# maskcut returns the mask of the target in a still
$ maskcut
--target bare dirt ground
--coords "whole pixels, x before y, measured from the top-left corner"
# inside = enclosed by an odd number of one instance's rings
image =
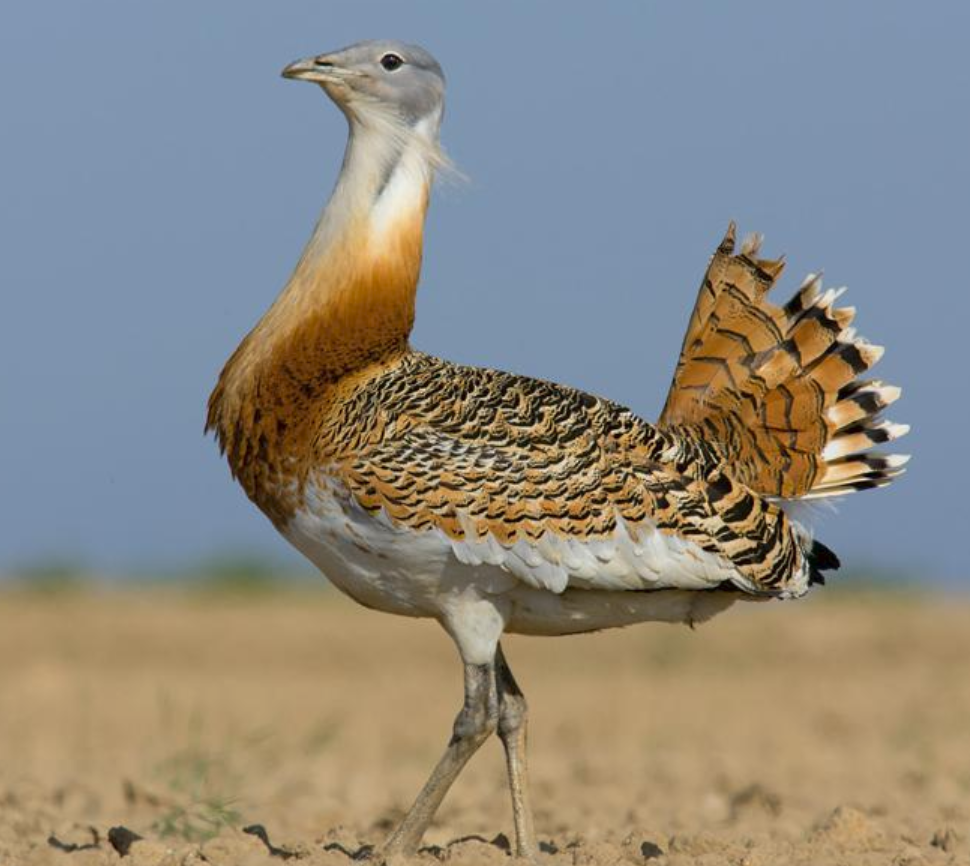
[[[350,854],[380,841],[410,802],[443,747],[460,700],[460,669],[451,644],[435,625],[368,612],[329,592],[228,595],[150,591],[0,594],[0,865],[181,864],[351,864]],[[531,703],[531,761],[537,828],[549,864],[970,864],[970,601],[917,596],[822,594],[802,602],[738,607],[697,630],[657,625],[570,639],[509,638],[506,652]],[[486,743],[446,801],[416,863],[511,863],[505,839],[512,826],[498,741]],[[269,844],[241,828],[263,824]]]

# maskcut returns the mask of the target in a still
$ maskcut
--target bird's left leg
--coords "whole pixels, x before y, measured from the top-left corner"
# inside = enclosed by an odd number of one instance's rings
[[[509,784],[511,792],[516,842],[516,857],[536,861],[539,851],[535,836],[528,786],[526,746],[527,734],[527,702],[507,663],[500,644],[496,654],[496,677],[499,705],[498,732],[505,750]]]
[[[458,645],[464,664],[464,703],[455,720],[451,738],[445,751],[419,795],[401,823],[378,852],[378,857],[385,861],[396,856],[414,854],[443,799],[466,763],[496,729],[499,715],[496,679],[495,652],[504,623],[500,615],[490,603],[473,599],[459,605],[443,623]]]

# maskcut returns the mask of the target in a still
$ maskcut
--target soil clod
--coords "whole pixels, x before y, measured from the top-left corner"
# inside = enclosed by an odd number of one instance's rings
[[[53,833],[48,836],[47,842],[50,847],[68,853],[73,853],[78,851],[99,849],[101,841],[100,834],[96,827],[88,827],[81,829],[80,834],[87,841],[79,841],[63,840]]]
[[[293,851],[273,845],[264,826],[260,824],[253,824],[242,828],[242,832],[254,836],[263,842],[271,856],[278,857],[285,860],[298,857],[298,853]]]
[[[123,826],[116,826],[110,828],[107,835],[108,841],[121,858],[127,856],[133,843],[142,839],[142,836]]]

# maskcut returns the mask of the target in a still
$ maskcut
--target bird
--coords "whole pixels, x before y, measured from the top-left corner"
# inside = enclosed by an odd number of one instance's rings
[[[901,474],[908,457],[872,449],[909,431],[882,416],[901,389],[864,376],[884,352],[852,329],[855,308],[835,306],[841,293],[811,273],[783,305],[767,297],[785,267],[783,259],[760,258],[761,235],[738,239],[732,222],[703,276],[663,410],[653,425],[623,406],[571,387],[520,375],[451,363],[411,347],[426,212],[435,176],[450,165],[439,141],[446,87],[441,66],[425,48],[378,39],[294,62],[281,75],[320,86],[348,120],[348,142],[336,185],[284,289],[226,362],[208,402],[206,432],[213,431],[234,478],[280,533],[341,591],[369,609],[438,621],[454,642],[463,668],[464,698],[442,756],[405,817],[376,852],[385,862],[417,851],[440,803],[468,760],[494,732],[504,745],[518,857],[535,861],[539,851],[532,814],[526,761],[527,703],[500,645],[503,634],[568,635],[655,621],[698,625],[739,602],[800,598],[840,565],[836,554],[815,538],[799,503],[885,486]]]

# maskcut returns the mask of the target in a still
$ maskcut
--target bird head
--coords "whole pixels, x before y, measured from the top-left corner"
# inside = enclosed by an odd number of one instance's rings
[[[331,53],[327,53],[294,62],[282,70],[283,77],[319,84],[350,120],[366,124],[370,121],[391,123],[413,129],[425,124],[436,135],[444,105],[445,78],[439,63],[421,47],[394,41],[365,41]]]

